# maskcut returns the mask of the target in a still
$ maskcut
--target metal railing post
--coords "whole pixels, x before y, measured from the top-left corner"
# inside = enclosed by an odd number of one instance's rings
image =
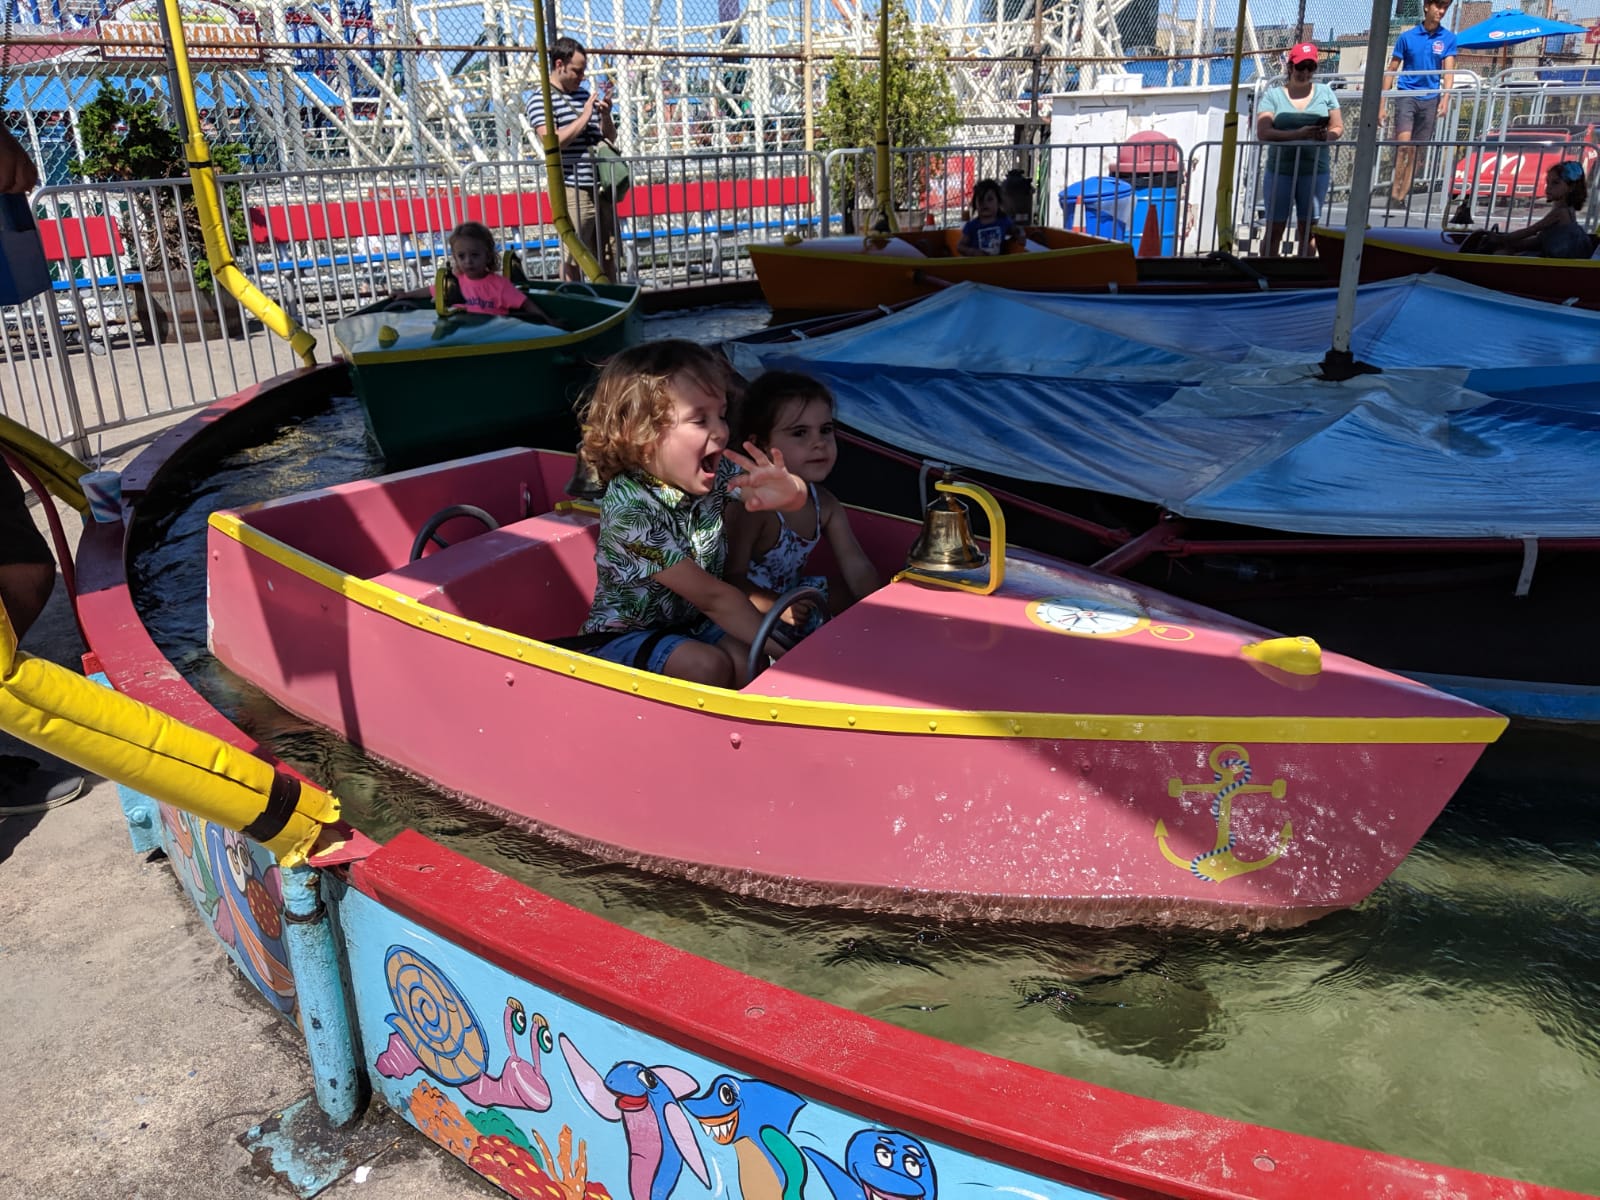
[[[348,1124],[358,1115],[360,1096],[358,1069],[341,962],[331,922],[321,892],[321,873],[303,865],[280,871],[283,900],[283,936],[295,981],[296,996],[319,1106],[335,1127]]]

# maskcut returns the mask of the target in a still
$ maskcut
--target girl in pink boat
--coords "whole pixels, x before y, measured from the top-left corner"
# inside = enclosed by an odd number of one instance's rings
[[[811,553],[826,535],[848,596],[829,601],[835,612],[876,590],[882,581],[853,533],[845,507],[822,485],[837,462],[834,397],[820,381],[797,372],[771,371],[752,381],[740,404],[740,437],[784,464],[806,484],[808,503],[795,512],[755,511],[731,506],[728,519],[729,554],[726,577],[741,586],[757,608],[766,613],[777,597],[797,586],[813,586],[828,595],[827,579],[803,573]],[[818,626],[825,615],[798,604],[784,619],[806,633]]]
[[[731,449],[727,416],[730,371],[721,355],[690,342],[668,340],[631,347],[607,361],[584,411],[581,456],[604,485],[596,557],[597,584],[591,609],[575,649],[633,668],[723,687],[743,687],[750,644],[761,626],[763,616],[726,573],[726,517],[735,510],[801,509],[807,501],[806,483],[786,468],[782,452],[767,453],[746,441],[743,455]],[[768,656],[781,656],[782,648],[769,641]]]

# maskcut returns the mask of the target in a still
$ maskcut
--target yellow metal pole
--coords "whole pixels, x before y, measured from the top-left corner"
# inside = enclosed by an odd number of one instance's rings
[[[578,237],[567,208],[566,193],[561,167],[561,151],[554,121],[543,5],[542,0],[533,0],[536,47],[541,74],[541,93],[544,116],[544,135],[542,141],[547,173],[547,187],[553,225],[564,248],[578,264],[589,281],[599,283],[611,282],[605,275],[596,257]]]
[[[1234,243],[1233,200],[1233,184],[1237,152],[1239,119],[1238,102],[1245,23],[1247,18],[1248,0],[1239,0],[1236,22],[1231,75],[1229,106],[1225,117],[1219,171],[1215,220],[1217,228],[1218,248],[1224,252],[1232,252]]]
[[[889,69],[889,16],[891,0],[880,0],[879,45],[879,97],[876,138],[876,166],[877,184],[876,205],[872,223],[875,227],[881,219],[889,233],[899,232],[892,205],[892,183],[888,121]]]
[[[134,699],[98,685],[66,668],[19,651],[10,620],[0,607],[0,728],[33,746],[258,841],[289,867],[340,835],[324,828],[340,820],[339,800],[315,786],[278,771],[259,758]]]
[[[814,94],[812,8],[815,0],[803,0],[802,34],[803,48],[803,96],[804,148],[808,154],[815,149]]]
[[[186,153],[206,254],[214,279],[247,310],[259,318],[271,332],[286,340],[307,366],[315,365],[314,351],[317,340],[251,282],[238,267],[229,249],[220,206],[215,169],[201,128],[178,0],[162,0],[160,15],[170,49],[178,89]]]
[[[78,479],[90,468],[69,453],[7,416],[0,415],[0,447],[31,469],[50,493],[86,515],[88,511],[88,503]],[[0,469],[7,469],[4,464],[0,462]]]

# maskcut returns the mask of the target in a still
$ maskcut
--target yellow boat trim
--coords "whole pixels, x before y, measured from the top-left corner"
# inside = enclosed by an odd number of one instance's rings
[[[505,659],[674,706],[749,722],[861,732],[966,737],[1143,742],[1245,742],[1299,744],[1489,744],[1507,727],[1504,717],[1307,718],[1160,715],[1078,714],[1016,711],[971,711],[856,705],[755,696],[731,690],[697,685],[626,667],[474,622],[430,607],[391,588],[338,571],[245,524],[234,512],[215,512],[209,526],[273,562],[356,604],[418,629]]]
[[[894,267],[906,270],[923,270],[934,264],[974,264],[977,260],[973,257],[952,256],[912,258],[890,255],[876,255],[859,252],[807,250],[805,241],[795,246],[776,246],[769,243],[748,243],[743,247],[752,257],[763,254],[786,258],[866,264],[886,269]],[[1132,248],[1123,243],[1109,243],[1031,251],[1024,255],[991,256],[994,264],[1036,263],[1069,256],[1108,253],[1132,258]]]
[[[1548,267],[1600,269],[1600,260],[1588,259],[1547,259],[1498,254],[1469,254],[1387,240],[1369,231],[1362,243],[1366,246],[1374,246],[1395,253],[1447,262],[1514,264],[1520,268],[1530,265]],[[1346,236],[1342,230],[1330,230],[1314,226],[1313,234],[1342,242]]]
[[[452,347],[441,346],[396,352],[378,351],[349,352],[341,341],[340,346],[356,366],[375,366],[455,358],[465,358],[513,352],[542,351],[584,342],[621,324],[633,311],[637,303],[637,297],[604,322],[586,326],[558,337]]]

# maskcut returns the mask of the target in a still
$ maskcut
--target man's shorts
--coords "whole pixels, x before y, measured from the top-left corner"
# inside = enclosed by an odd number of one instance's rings
[[[565,188],[569,214],[580,241],[594,254],[604,268],[608,261],[614,261],[617,225],[614,205],[605,200],[598,199],[593,188],[585,187],[581,188],[568,183]],[[576,266],[571,256],[564,253],[564,261]]]
[[[0,565],[25,563],[36,564],[54,564],[54,558],[28,509],[26,498],[19,480],[7,465],[0,463]]]
[[[1402,95],[1394,99],[1394,131],[1397,138],[1409,134],[1412,141],[1423,142],[1432,141],[1437,120],[1440,97],[1437,92],[1426,96],[1414,96]]]
[[[708,623],[704,627],[691,633],[669,630],[645,630],[623,633],[588,651],[592,656],[623,665],[656,673],[662,673],[673,651],[682,643],[696,641],[715,646],[725,637],[725,632],[718,626]]]

